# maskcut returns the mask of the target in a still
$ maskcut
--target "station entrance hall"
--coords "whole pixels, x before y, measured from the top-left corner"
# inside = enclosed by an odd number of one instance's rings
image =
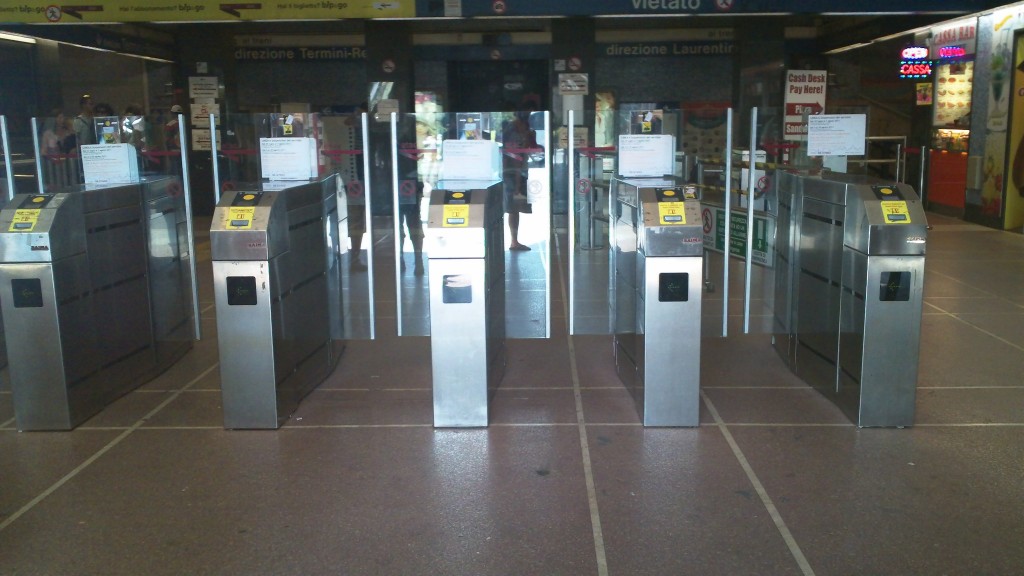
[[[155,4],[132,0],[63,7],[34,0],[0,15],[0,575],[276,574],[847,575],[1018,574],[1024,568],[1024,203],[1024,4],[974,0],[846,2],[825,9],[797,1],[601,2],[559,7],[535,0],[354,3]]]

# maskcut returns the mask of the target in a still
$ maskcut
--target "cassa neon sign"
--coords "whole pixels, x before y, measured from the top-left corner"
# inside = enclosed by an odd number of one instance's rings
[[[900,62],[900,78],[910,78],[917,79],[930,77],[933,71],[931,61],[905,61]]]

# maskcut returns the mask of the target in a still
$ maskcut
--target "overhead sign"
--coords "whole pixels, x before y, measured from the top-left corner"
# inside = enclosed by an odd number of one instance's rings
[[[932,28],[929,44],[931,59],[944,59],[961,58],[975,54],[977,38],[977,18],[970,18],[939,27]]]
[[[226,21],[269,20],[330,20],[346,18],[411,18],[416,16],[414,0],[383,2],[355,2],[328,0],[312,0],[248,2],[235,3],[216,0],[177,0],[162,2],[158,0],[109,0],[95,1],[91,4],[62,5],[51,0],[20,0],[16,3],[0,5],[0,23],[76,24],[88,23]]]

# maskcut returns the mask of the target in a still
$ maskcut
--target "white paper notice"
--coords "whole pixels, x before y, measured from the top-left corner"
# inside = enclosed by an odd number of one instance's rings
[[[620,135],[618,146],[618,174],[625,177],[661,177],[674,174],[674,160],[675,138],[670,135]]]
[[[865,151],[866,115],[862,114],[850,114],[848,115],[820,115],[808,117],[808,156],[850,156],[863,155]]]
[[[210,128],[196,128],[190,131],[192,142],[191,150],[198,151],[212,151],[212,138]],[[217,142],[218,150],[221,150],[221,131],[217,129]]]
[[[496,180],[501,178],[501,160],[500,153],[497,143],[489,140],[449,140],[442,141],[442,162],[441,171],[442,179],[449,180]]]
[[[216,76],[194,76],[188,78],[189,88],[189,94],[190,98],[201,98],[216,99],[219,94],[218,86],[219,82]]]
[[[139,178],[137,153],[135,148],[130,144],[106,144],[84,145],[80,148],[85,184],[112,184],[138,182]]]
[[[311,158],[311,152],[314,148],[310,143],[308,138],[286,137],[282,138],[260,138],[261,178],[275,180],[304,180],[316,175],[311,173],[311,167],[315,165],[315,158]]]

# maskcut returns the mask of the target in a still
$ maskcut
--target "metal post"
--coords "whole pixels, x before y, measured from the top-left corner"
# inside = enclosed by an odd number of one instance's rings
[[[209,115],[211,139],[211,154],[213,166],[214,190],[214,206],[219,204],[221,193],[219,171],[219,164],[217,156],[216,119],[214,114]],[[179,134],[181,131],[179,123]],[[184,157],[183,162],[184,165]]]
[[[401,217],[399,193],[399,188],[397,126],[397,114],[393,112],[390,115],[390,147],[392,160],[391,165],[392,193],[393,208],[392,213],[395,257],[393,263],[395,275],[396,307],[397,336],[403,336],[402,325],[403,313],[402,309],[401,266]],[[374,243],[371,239],[370,246]]]
[[[44,175],[42,167],[42,154],[41,145],[39,141],[39,132],[36,117],[32,117],[31,122],[32,138],[35,152],[34,154],[36,170],[37,189],[40,194],[45,193],[45,187],[43,179]],[[6,141],[5,143],[5,151],[6,149]]]
[[[364,222],[367,251],[367,265],[368,271],[367,275],[370,317],[370,339],[375,339],[375,308],[373,262],[373,232],[372,228],[371,181],[369,145],[368,113],[364,112],[362,116],[363,152],[364,180],[363,184],[364,206]]]
[[[570,335],[574,335],[575,301],[575,251],[576,247],[575,236],[575,213],[576,209],[575,184],[575,170],[576,166],[574,140],[574,110],[570,109],[568,116],[567,166],[568,174],[567,180],[568,208],[568,263],[569,285],[570,292],[569,297],[569,304],[568,331]]]
[[[732,152],[733,146],[732,137],[733,111],[731,107],[727,109],[727,122],[725,154],[724,183],[725,192],[724,197],[724,228],[723,232],[725,240],[723,254],[723,285],[722,296],[723,300],[722,319],[722,337],[728,337],[729,271],[729,234],[731,223],[731,188]]]
[[[927,206],[928,199],[925,187],[927,170],[928,168],[928,160],[930,156],[929,148],[923,145],[920,149],[920,156],[921,154],[919,165],[918,193],[921,198],[923,203]]]
[[[189,172],[185,134],[185,131],[180,129],[184,124],[183,114],[178,114],[180,162],[182,172],[183,190],[186,214],[187,233],[191,276],[191,281],[194,327],[194,337],[196,341],[201,340],[201,320],[200,316],[195,246]],[[214,127],[211,123],[211,132]]]
[[[753,107],[751,113],[751,121],[749,151],[749,163],[747,189],[747,200],[748,204],[747,215],[746,252],[744,295],[744,333],[749,334],[749,326],[751,291],[752,260],[754,221],[755,177],[757,134],[757,107]]]
[[[10,155],[10,149],[7,128],[6,117],[0,114],[0,138],[2,138],[3,152],[8,190],[7,189],[8,201],[12,200],[15,194],[13,170]]]

